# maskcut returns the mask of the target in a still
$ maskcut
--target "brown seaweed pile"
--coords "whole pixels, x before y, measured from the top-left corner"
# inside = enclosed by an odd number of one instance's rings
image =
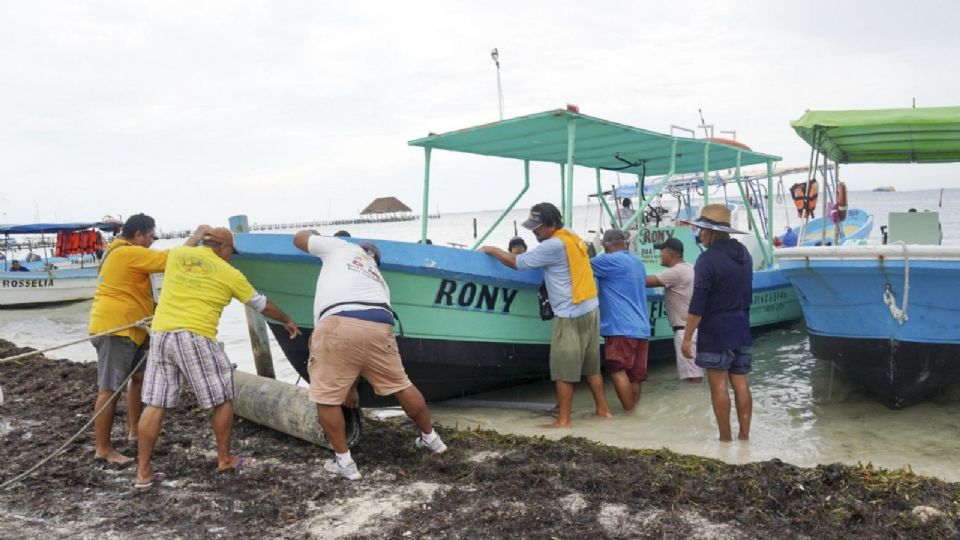
[[[623,450],[569,437],[560,441],[440,428],[450,452],[430,456],[414,449],[415,426],[404,420],[385,422],[366,419],[364,436],[353,453],[365,478],[354,483],[329,477],[321,468],[328,451],[238,418],[234,421],[233,448],[236,453],[255,456],[257,463],[239,473],[218,473],[208,416],[186,391],[179,407],[168,414],[155,457],[155,468],[168,474],[169,480],[145,492],[133,490],[134,467],[120,469],[93,461],[93,432],[86,433],[64,454],[21,483],[0,492],[0,538],[51,537],[134,537],[231,538],[241,536],[280,538],[619,538],[884,537],[942,538],[960,535],[960,485],[898,471],[834,464],[802,469],[776,460],[738,465],[663,451]],[[0,483],[14,477],[54,450],[89,419],[96,389],[96,366],[40,357],[19,362],[0,363],[0,380],[6,400],[0,407]],[[135,456],[135,448],[122,439],[122,400],[114,437],[120,452]],[[23,351],[0,339],[0,358]]]

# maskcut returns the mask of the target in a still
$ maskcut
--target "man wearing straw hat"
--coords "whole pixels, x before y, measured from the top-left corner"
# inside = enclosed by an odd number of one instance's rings
[[[689,223],[699,229],[699,241],[708,248],[698,259],[695,266],[694,289],[689,308],[681,350],[685,357],[694,359],[692,338],[697,331],[695,363],[706,370],[711,391],[712,404],[719,428],[719,440],[731,442],[730,401],[727,386],[728,381],[733,388],[739,427],[738,440],[748,440],[752,413],[752,400],[747,379],[752,363],[749,315],[752,293],[752,258],[744,245],[730,238],[730,234],[745,234],[730,227],[730,210],[720,203],[703,206],[700,216]]]

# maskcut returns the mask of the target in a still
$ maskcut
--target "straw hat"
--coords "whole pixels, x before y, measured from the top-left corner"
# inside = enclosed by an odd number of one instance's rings
[[[731,228],[731,212],[724,204],[708,204],[701,209],[700,217],[695,220],[682,222],[701,228],[736,234],[746,234],[745,232]]]

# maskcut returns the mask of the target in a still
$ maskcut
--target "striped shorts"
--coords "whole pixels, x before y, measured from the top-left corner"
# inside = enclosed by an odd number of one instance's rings
[[[189,381],[200,407],[210,409],[234,398],[234,386],[232,365],[219,343],[212,339],[184,330],[170,332],[157,331],[152,333],[148,360],[142,388],[142,400],[145,404],[165,409],[177,407],[183,380]]]

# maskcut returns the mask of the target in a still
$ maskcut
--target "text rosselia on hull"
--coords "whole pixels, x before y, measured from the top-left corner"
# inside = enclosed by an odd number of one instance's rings
[[[21,279],[7,280],[9,279],[0,280],[0,285],[4,288],[17,288],[40,287],[50,287],[54,285],[54,280],[52,279],[42,278],[44,279]]]

